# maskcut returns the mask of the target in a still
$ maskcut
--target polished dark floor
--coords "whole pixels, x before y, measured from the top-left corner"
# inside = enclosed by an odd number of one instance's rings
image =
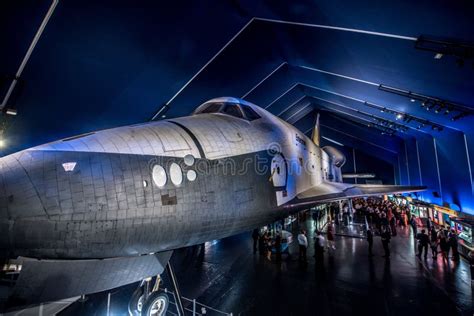
[[[279,263],[268,260],[257,254],[253,255],[250,234],[245,234],[207,243],[201,247],[194,247],[176,251],[172,259],[179,281],[182,294],[223,311],[239,315],[428,315],[472,315],[474,311],[469,269],[464,259],[460,263],[444,262],[441,257],[433,261],[429,255],[427,261],[419,260],[414,254],[414,243],[410,229],[399,229],[398,236],[394,237],[391,244],[392,255],[389,261],[382,257],[383,253],[380,238],[376,237],[374,242],[375,256],[370,259],[367,254],[367,244],[365,239],[336,236],[336,250],[325,253],[324,261],[315,263],[311,246],[308,252],[308,264],[298,263],[296,243],[292,245],[291,250],[294,256]],[[103,315],[105,306],[104,297],[91,297],[90,302],[80,306],[76,303],[64,315],[82,314]],[[134,288],[129,286],[114,292],[112,299],[112,310],[114,315],[126,315],[126,297]],[[309,232],[313,231],[312,221],[302,223]]]

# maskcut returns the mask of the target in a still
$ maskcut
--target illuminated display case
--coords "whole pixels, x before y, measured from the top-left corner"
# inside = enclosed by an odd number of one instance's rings
[[[472,230],[474,226],[474,220],[462,219],[454,219],[451,223],[451,227],[455,230],[462,244],[468,247],[472,248],[473,244],[472,243]]]

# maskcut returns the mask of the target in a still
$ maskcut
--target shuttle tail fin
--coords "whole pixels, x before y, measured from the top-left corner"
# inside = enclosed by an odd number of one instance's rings
[[[320,115],[321,114],[317,113],[315,125],[312,134],[312,140],[316,146],[317,145],[319,148],[320,144],[320,126],[319,121]]]

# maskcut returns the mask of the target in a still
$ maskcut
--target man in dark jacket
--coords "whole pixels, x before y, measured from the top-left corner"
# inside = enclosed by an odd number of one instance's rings
[[[371,258],[373,255],[372,249],[373,247],[373,235],[372,231],[369,226],[368,230],[367,228],[367,234],[368,250],[368,254]]]
[[[253,253],[255,254],[257,251],[257,247],[259,236],[259,231],[256,227],[256,229],[254,229],[252,234],[253,242]]]
[[[450,233],[450,236],[448,240],[449,246],[451,247],[452,253],[452,260],[454,261],[458,261],[460,260],[460,256],[458,250],[458,241],[456,233],[454,231]]]
[[[417,238],[417,228],[416,217],[414,216],[412,216],[410,220],[410,224],[413,230],[413,234],[414,238]]]
[[[387,227],[383,227],[382,230],[381,239],[383,247],[385,254],[383,257],[385,257],[387,260],[390,256],[390,250],[389,245],[391,237],[391,235],[390,231]]]
[[[424,259],[426,260],[427,258],[429,241],[430,241],[429,237],[426,233],[425,229],[422,229],[420,235],[419,233],[417,237],[418,241],[418,255],[417,255],[420,259],[424,249]]]

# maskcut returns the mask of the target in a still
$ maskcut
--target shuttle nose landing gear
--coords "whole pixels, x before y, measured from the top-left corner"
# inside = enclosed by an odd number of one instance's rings
[[[161,280],[161,276],[157,275],[153,285],[153,278],[144,279],[132,295],[129,304],[129,316],[158,316],[165,315],[169,306],[169,295],[160,289]],[[171,281],[173,285],[175,292],[176,305],[178,316],[184,316],[184,310],[179,289],[178,287],[177,280],[170,262],[169,261],[166,267]]]
[[[142,310],[142,316],[156,316],[165,315],[169,305],[169,300],[168,295],[163,292],[159,291],[157,292],[153,292],[148,298]]]
[[[154,285],[152,286],[154,278],[149,278],[142,281],[139,286],[134,292],[130,300],[128,308],[130,316],[158,316],[165,315],[169,305],[169,298],[167,294],[163,291],[159,289],[161,281],[160,275],[158,275],[155,280]]]

